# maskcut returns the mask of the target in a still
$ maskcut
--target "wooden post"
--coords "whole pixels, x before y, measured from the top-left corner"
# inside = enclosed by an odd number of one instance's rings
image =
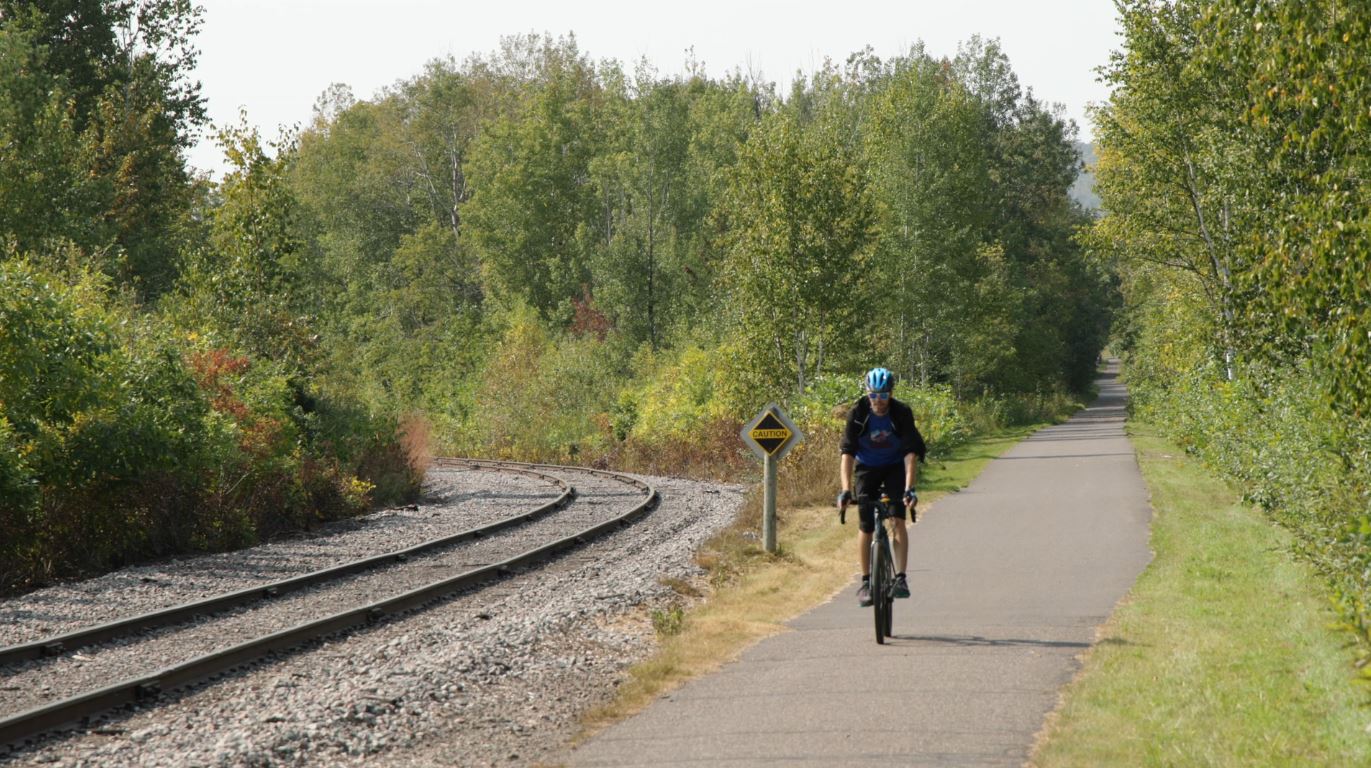
[[[776,500],[777,486],[777,460],[769,455],[764,458],[764,488],[763,511],[763,545],[766,553],[775,553],[777,549]]]

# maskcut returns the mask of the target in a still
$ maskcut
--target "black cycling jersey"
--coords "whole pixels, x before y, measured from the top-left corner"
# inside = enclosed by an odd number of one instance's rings
[[[892,397],[889,402],[889,412],[895,434],[901,441],[903,448],[902,456],[913,452],[921,462],[925,460],[927,450],[924,439],[916,426],[912,410],[909,406]],[[868,398],[864,396],[853,405],[849,412],[840,445],[840,453],[856,456],[858,447],[858,439],[866,429],[871,412],[871,406]]]

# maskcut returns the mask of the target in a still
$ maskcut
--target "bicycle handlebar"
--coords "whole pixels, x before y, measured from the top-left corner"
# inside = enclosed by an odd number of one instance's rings
[[[887,511],[887,515],[880,515],[877,517],[886,517],[890,516],[888,510],[891,503],[891,499],[888,493],[882,492],[879,498],[880,503]],[[846,519],[846,504],[840,507],[840,524],[845,525]],[[855,497],[852,501],[859,504],[870,502],[870,496],[863,496],[859,497]]]

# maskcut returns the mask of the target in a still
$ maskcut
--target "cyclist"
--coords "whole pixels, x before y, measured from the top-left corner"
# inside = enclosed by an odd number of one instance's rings
[[[879,367],[871,370],[865,376],[866,395],[857,401],[849,412],[841,442],[840,480],[841,490],[837,500],[838,509],[844,509],[853,499],[854,481],[858,497],[878,498],[883,488],[891,500],[893,538],[898,569],[894,597],[906,599],[910,595],[905,572],[908,549],[905,521],[905,508],[909,510],[911,522],[916,522],[918,462],[925,459],[926,445],[915,424],[912,408],[893,398],[894,375],[887,369]],[[870,546],[875,527],[874,514],[868,505],[859,505],[859,545],[862,582],[857,594],[860,606],[871,606],[870,581]]]

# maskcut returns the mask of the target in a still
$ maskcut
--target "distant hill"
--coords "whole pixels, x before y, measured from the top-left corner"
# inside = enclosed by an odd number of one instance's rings
[[[1096,160],[1093,143],[1083,143],[1077,142],[1075,145],[1078,153],[1086,167],[1079,175],[1069,191],[1069,195],[1084,208],[1098,215],[1101,210],[1101,201],[1094,189],[1094,180],[1092,171]]]

